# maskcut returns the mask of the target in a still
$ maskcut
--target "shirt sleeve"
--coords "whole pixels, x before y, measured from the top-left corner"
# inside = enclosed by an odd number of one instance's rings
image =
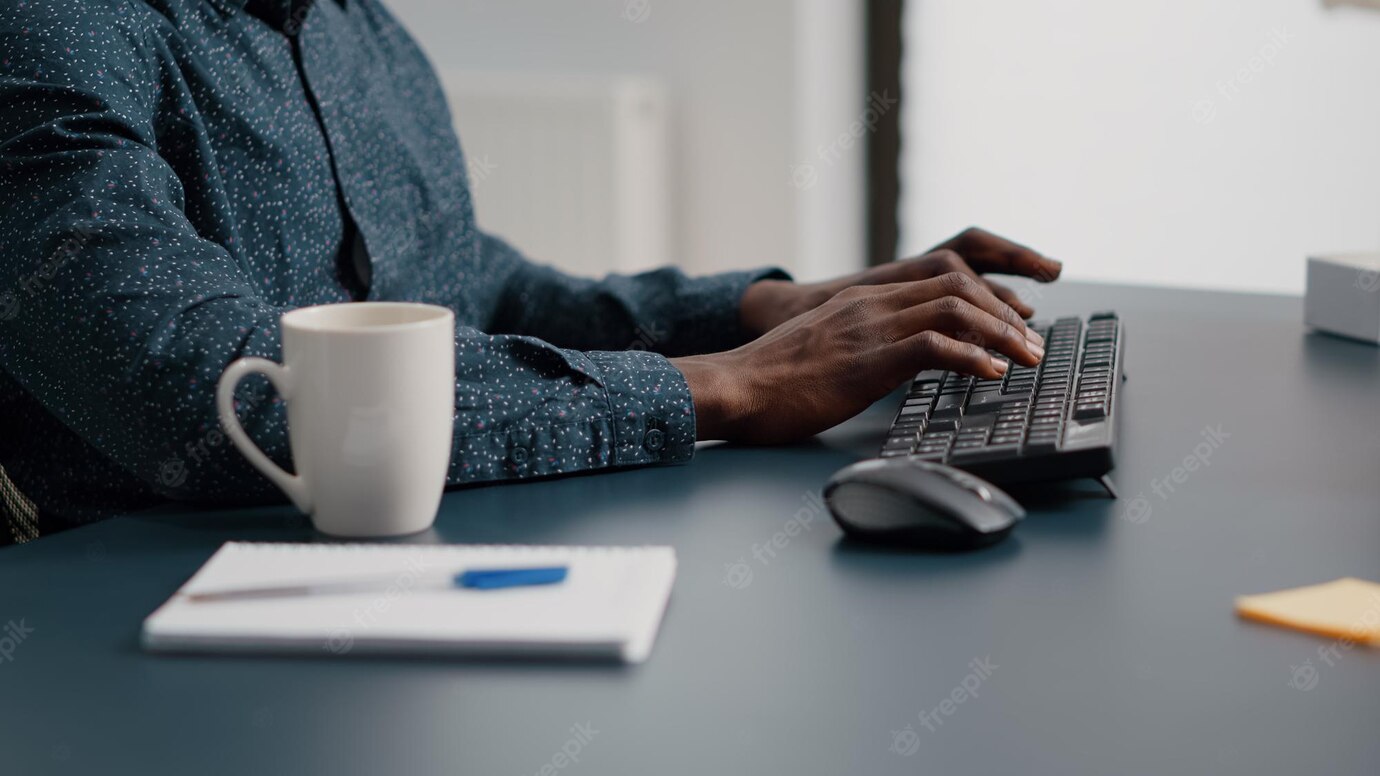
[[[778,268],[765,268],[691,278],[679,269],[670,267],[633,275],[612,274],[600,280],[578,278],[528,260],[505,241],[489,235],[482,235],[485,264],[508,276],[494,316],[492,330],[535,336],[565,347],[587,350],[643,350],[674,356],[716,352],[739,346],[748,338],[740,323],[739,304],[749,284],[768,278],[790,279],[788,274]]]
[[[0,15],[0,105],[0,289],[0,368],[80,438],[164,497],[238,502],[277,494],[229,444],[217,446],[182,477],[168,478],[158,469],[170,450],[182,450],[218,427],[214,386],[228,363],[242,356],[280,359],[279,316],[290,308],[267,301],[250,270],[219,242],[203,238],[187,217],[183,183],[159,153],[153,118],[157,98],[156,55],[143,43],[137,22],[108,12],[95,13],[86,21],[120,30],[117,43],[88,44],[81,28],[59,21]],[[643,352],[578,352],[518,334],[496,336],[461,327],[458,336],[452,484],[689,459],[695,435],[693,410],[684,377],[663,357]],[[244,381],[238,394],[241,424],[268,456],[286,467],[290,459],[285,408],[262,379]]]
[[[159,458],[217,427],[213,398],[216,379],[230,361],[242,355],[278,357],[277,308],[263,300],[243,267],[219,244],[201,238],[186,217],[183,185],[159,154],[151,116],[158,83],[154,56],[130,16],[94,4],[82,25],[36,4],[0,12],[0,105],[0,245],[0,367],[55,418],[103,454],[156,490],[170,496],[252,494],[265,488],[243,462],[224,459],[196,467],[174,488],[158,477]],[[243,416],[246,428],[277,461],[286,458],[282,406],[253,396]],[[88,37],[99,26],[109,34]]]

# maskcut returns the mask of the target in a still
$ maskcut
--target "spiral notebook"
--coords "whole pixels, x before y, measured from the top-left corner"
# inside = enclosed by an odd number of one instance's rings
[[[295,544],[229,542],[223,545],[175,595],[145,620],[141,638],[147,650],[216,653],[247,652],[311,653],[325,656],[370,653],[593,658],[640,662],[649,655],[673,585],[677,559],[671,547],[570,547],[566,546]],[[489,591],[432,587],[436,581],[469,568],[567,565],[567,578],[560,584]],[[369,592],[207,602],[189,600],[188,595],[269,586],[326,584],[359,579],[380,580],[379,586]]]

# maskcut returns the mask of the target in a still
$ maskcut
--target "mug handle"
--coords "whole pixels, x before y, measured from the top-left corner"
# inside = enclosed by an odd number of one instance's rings
[[[268,378],[280,395],[286,399],[290,398],[292,380],[289,368],[270,360],[249,356],[232,362],[221,376],[217,389],[217,405],[222,426],[234,444],[252,465],[282,490],[302,513],[310,513],[312,505],[308,487],[300,475],[290,474],[277,465],[256,446],[243,429],[236,415],[234,405],[234,392],[239,382],[248,375],[258,373]]]

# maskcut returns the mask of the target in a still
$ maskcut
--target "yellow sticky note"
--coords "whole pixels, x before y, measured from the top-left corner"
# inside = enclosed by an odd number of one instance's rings
[[[1235,604],[1238,615],[1245,618],[1380,647],[1380,584],[1356,578],[1343,578],[1331,582],[1270,593],[1237,597]]]

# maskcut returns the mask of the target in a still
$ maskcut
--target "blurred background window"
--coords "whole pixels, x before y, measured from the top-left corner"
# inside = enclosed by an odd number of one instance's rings
[[[889,0],[858,3],[841,0],[510,0],[506,2],[389,0],[441,70],[467,152],[481,224],[509,238],[534,258],[579,272],[632,271],[669,262],[703,273],[766,263],[780,264],[805,280],[836,275],[874,261],[915,254],[972,223],[1012,236],[1065,261],[1067,278],[1286,292],[1302,291],[1304,257],[1312,253],[1380,249],[1380,18],[1375,0],[1237,0],[1112,3],[1089,0]]]
[[[1027,242],[1066,261],[1066,278],[1302,293],[1305,256],[1318,252],[1380,249],[1380,13],[1358,7],[1330,7],[1318,0],[1235,0],[1146,2],[979,0],[913,0],[906,5],[903,126],[902,251],[915,251],[972,222]]]
[[[442,74],[466,151],[481,225],[512,240],[534,259],[587,274],[638,269],[670,261],[699,274],[764,264],[779,264],[803,278],[824,277],[864,265],[864,137],[842,140],[865,115],[863,5],[847,0],[451,0],[388,0],[389,6],[420,42]]]

